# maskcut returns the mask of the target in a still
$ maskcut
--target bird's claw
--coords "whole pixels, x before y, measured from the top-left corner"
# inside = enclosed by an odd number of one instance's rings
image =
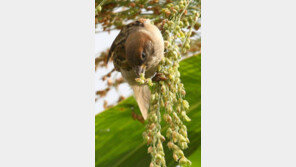
[[[143,125],[145,121],[143,117],[143,116],[138,114],[133,111],[132,112],[132,117],[133,119],[138,121],[142,123]]]
[[[156,74],[152,79],[152,81],[159,82],[159,81],[163,81],[167,80],[166,76],[162,73],[156,73]]]

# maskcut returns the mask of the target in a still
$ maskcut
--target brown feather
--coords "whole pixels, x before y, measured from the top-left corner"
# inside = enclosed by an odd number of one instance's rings
[[[118,35],[113,42],[109,51],[107,59],[107,64],[109,60],[114,54],[114,53],[118,46],[121,47],[121,45],[125,45],[125,42],[130,33],[133,32],[135,28],[142,27],[144,26],[143,21],[144,23],[143,19],[142,21],[139,21],[133,22],[123,27],[119,34]]]
[[[146,119],[148,115],[149,104],[150,96],[150,88],[146,85],[141,85],[134,80],[139,75],[140,69],[139,67],[144,66],[146,67],[145,73],[145,77],[150,77],[154,76],[158,65],[160,61],[163,57],[164,47],[162,35],[157,27],[151,24],[145,19],[141,19],[141,20],[131,23],[122,28],[122,29],[116,38],[113,42],[107,57],[107,63],[112,56],[113,58],[114,67],[118,71],[120,71],[123,77],[133,89],[134,95],[144,119]]]

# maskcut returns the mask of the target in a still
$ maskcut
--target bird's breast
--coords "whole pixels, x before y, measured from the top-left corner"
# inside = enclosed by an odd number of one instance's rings
[[[123,77],[127,82],[130,85],[139,85],[139,83],[135,81],[136,77],[137,79],[138,77],[135,72],[134,70],[126,70],[122,68],[121,67],[120,71]],[[150,78],[154,76],[156,72],[156,69],[158,68],[154,67],[152,68],[151,68],[147,70],[146,69],[145,76],[146,78]]]
[[[132,70],[126,70],[121,68],[120,71],[123,77],[129,85],[136,85],[138,84],[135,80],[137,77],[134,71]]]

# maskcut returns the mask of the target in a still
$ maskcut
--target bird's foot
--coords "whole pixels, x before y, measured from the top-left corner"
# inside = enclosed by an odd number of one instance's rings
[[[166,76],[162,73],[156,73],[156,74],[152,79],[152,81],[159,82],[159,81],[163,81],[167,80]]]
[[[138,114],[133,111],[132,112],[132,117],[133,119],[138,121],[142,123],[143,125],[145,121],[142,115],[140,114]]]

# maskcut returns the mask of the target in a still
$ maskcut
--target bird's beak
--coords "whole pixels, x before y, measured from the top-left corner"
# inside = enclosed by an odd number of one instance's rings
[[[141,73],[145,73],[146,68],[146,64],[145,66],[144,64],[140,66],[136,66],[134,69],[137,77],[141,77],[140,76]]]

